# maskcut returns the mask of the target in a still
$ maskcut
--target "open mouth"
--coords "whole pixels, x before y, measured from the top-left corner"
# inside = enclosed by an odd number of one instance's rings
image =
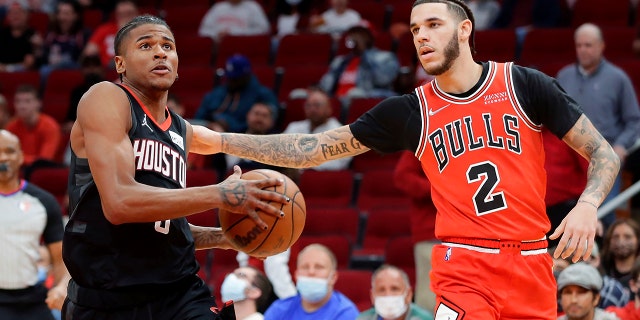
[[[432,48],[428,46],[421,46],[419,50],[419,55],[423,57],[427,57],[428,56],[434,52],[436,51]]]
[[[170,69],[165,65],[156,65],[152,70],[153,73],[157,73],[164,74],[169,73]]]

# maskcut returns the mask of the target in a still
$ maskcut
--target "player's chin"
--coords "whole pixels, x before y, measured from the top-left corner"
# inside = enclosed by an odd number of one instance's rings
[[[152,87],[158,90],[169,90],[172,86],[175,81],[167,78],[163,79],[154,79],[150,81]]]

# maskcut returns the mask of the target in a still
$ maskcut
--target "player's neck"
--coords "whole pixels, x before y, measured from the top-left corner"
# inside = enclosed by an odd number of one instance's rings
[[[168,93],[167,91],[143,91],[132,85],[126,84],[128,87],[140,101],[147,109],[151,114],[151,115],[156,122],[161,123],[165,120],[167,116],[166,111],[166,105]]]
[[[457,94],[461,94],[466,92],[473,88],[480,79],[483,69],[482,65],[475,62],[470,55],[461,55],[448,71],[440,75],[436,76],[436,81],[440,89],[448,93]]]

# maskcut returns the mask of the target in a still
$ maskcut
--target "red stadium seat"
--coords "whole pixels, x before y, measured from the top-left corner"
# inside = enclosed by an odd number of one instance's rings
[[[51,116],[60,123],[65,121],[70,102],[70,95],[74,88],[82,84],[84,77],[80,70],[65,70],[59,69],[51,72],[48,78],[43,97],[43,112]]]
[[[358,155],[354,157],[352,163],[351,168],[354,172],[361,173],[372,170],[393,170],[402,153],[398,152],[389,154],[380,154],[374,151],[369,151],[362,154]]]
[[[632,27],[608,27],[602,28],[603,36],[606,45],[604,53],[607,59],[616,64],[621,61],[630,60],[635,60],[636,56],[632,49],[632,39],[634,39],[636,35],[636,28]]]
[[[266,34],[264,35],[238,36],[227,36],[221,39],[217,49],[218,50],[216,58],[215,67],[220,68],[224,67],[228,58],[235,54],[241,54],[247,57],[251,63],[252,66],[259,66],[268,65],[270,61],[271,43],[271,36]]]
[[[208,5],[191,4],[183,1],[179,6],[172,6],[170,10],[166,10],[166,15],[165,20],[170,27],[177,39],[177,42],[184,35],[192,34],[190,35],[198,34],[200,24],[209,7]]]
[[[330,171],[305,170],[301,173],[298,185],[304,196],[307,208],[340,207],[344,208],[349,207],[351,203],[354,184],[354,177],[352,172],[348,170]]]
[[[372,108],[377,104],[383,100],[383,98],[355,98],[351,100],[348,110],[345,123],[349,124],[353,122],[364,113]]]
[[[388,264],[393,265],[405,271],[409,278],[413,288],[415,288],[415,278],[416,276],[413,243],[410,236],[398,236],[390,239],[387,243],[385,253],[385,263]]]
[[[362,248],[353,251],[353,256],[384,256],[385,252],[385,247],[389,239],[398,236],[410,236],[411,231],[409,211],[408,208],[403,209],[387,208],[373,208],[368,211],[366,227],[364,233]]]
[[[289,34],[285,36],[280,40],[276,53],[274,66],[279,67],[301,66],[306,67],[314,65],[319,65],[328,66],[331,57],[333,41],[330,35],[325,33],[314,34],[304,33],[299,34]]]
[[[195,67],[208,68],[212,66],[213,60],[213,53],[214,47],[212,38],[206,37],[202,37],[194,33],[195,34],[185,34],[176,39],[177,48],[180,64],[180,68],[189,67]]]
[[[370,293],[371,285],[370,285],[373,272],[369,270],[341,269],[343,270],[338,270],[338,278],[336,283],[334,289],[345,295],[355,304],[359,311],[364,311],[372,307]]]
[[[200,104],[205,94],[213,88],[214,69],[207,67],[181,67],[179,70],[179,78],[169,91],[177,95],[185,107],[185,118],[192,118]]]
[[[354,208],[308,208],[306,218],[303,236],[318,236],[335,234],[348,236],[351,243],[356,243],[358,239],[358,233],[360,217],[359,212]],[[341,223],[336,223],[338,221]]]
[[[51,193],[57,200],[62,210],[63,215],[66,215],[68,210],[67,205],[67,184],[69,173],[69,168],[63,167],[43,168],[45,167],[36,169],[31,173],[29,182]]]
[[[523,43],[522,50],[519,63],[524,66],[535,68],[545,63],[551,61],[569,63],[575,61],[575,49],[573,36],[574,30],[570,28],[557,28],[553,29],[532,29],[526,36]]]
[[[393,179],[393,170],[385,169],[370,170],[363,173],[357,197],[357,207],[362,211],[367,211],[373,208],[382,207],[393,208],[397,210],[404,208],[408,208],[410,204],[410,199],[408,195],[399,189],[392,183]]]
[[[40,76],[39,72],[35,71],[24,71],[22,72],[0,72],[0,93],[4,95],[7,100],[9,108],[12,114],[14,110],[13,105],[13,100],[16,89],[20,86],[24,84],[32,85],[39,90],[40,86]]]
[[[574,28],[588,22],[593,23],[601,27],[625,27],[629,25],[629,15],[631,8],[631,2],[619,0],[617,1],[610,1],[603,5],[603,2],[598,0],[580,0],[575,2],[572,11],[572,16],[571,23]]]
[[[515,31],[511,29],[497,29],[493,30],[487,30],[477,31],[475,34],[475,44],[476,54],[474,57],[476,61],[494,61],[501,62],[514,61],[516,58],[516,48],[517,44]]]
[[[326,64],[322,65],[315,65],[312,64],[304,66],[291,66],[284,68],[281,72],[281,81],[277,91],[280,102],[286,100],[293,89],[306,89],[311,86],[316,85],[327,71],[328,67]]]

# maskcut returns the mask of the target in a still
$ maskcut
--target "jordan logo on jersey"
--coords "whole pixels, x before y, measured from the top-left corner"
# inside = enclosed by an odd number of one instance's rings
[[[146,126],[151,132],[155,132],[154,131],[150,126],[147,121],[147,116],[148,115],[144,114],[144,117],[141,123],[142,126]]]
[[[517,154],[521,154],[521,147],[519,127],[519,119],[516,115],[505,114],[500,117],[495,117],[488,113],[482,113],[482,119],[476,119],[469,116],[449,122],[442,128],[437,128],[428,135],[429,142],[433,153],[438,163],[439,171],[442,172],[448,165],[452,158],[457,158],[466,152],[487,148],[507,150]],[[482,126],[472,125],[476,120],[483,124]]]
[[[159,173],[168,178],[178,183],[181,187],[186,188],[186,162],[183,156],[174,148],[160,141],[147,139],[134,139],[133,144],[136,170],[153,171]]]

